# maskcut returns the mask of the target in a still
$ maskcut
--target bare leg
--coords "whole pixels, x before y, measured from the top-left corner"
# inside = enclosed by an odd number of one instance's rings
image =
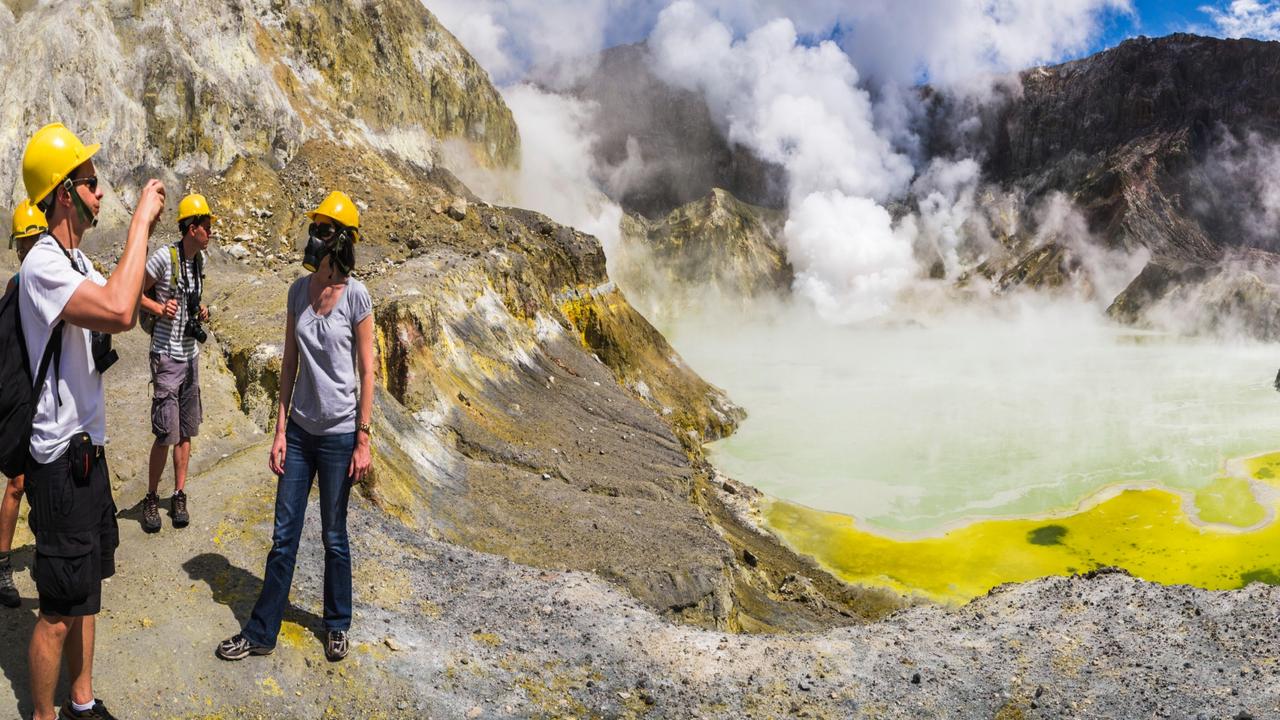
[[[24,477],[20,475],[17,477],[9,480],[3,497],[0,501],[0,554],[8,553],[11,549],[24,486]]]
[[[34,720],[54,720],[57,711],[54,702],[54,693],[57,684],[63,647],[68,636],[70,627],[76,619],[59,617],[49,617],[42,614],[37,617],[29,647],[29,661],[32,699],[35,707]]]
[[[184,491],[191,452],[191,443],[190,438],[183,438],[180,443],[174,446],[173,451],[175,482],[175,491],[179,492]]]
[[[167,459],[168,447],[157,441],[154,441],[150,452],[149,463],[148,492],[153,494],[157,492],[159,484]]]
[[[76,618],[72,624],[66,640],[64,656],[71,682],[71,697],[73,701],[82,704],[91,703],[95,698],[92,683],[92,671],[95,646],[95,615]]]

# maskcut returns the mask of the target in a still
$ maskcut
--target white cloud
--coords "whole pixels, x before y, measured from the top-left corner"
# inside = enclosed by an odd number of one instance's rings
[[[1220,6],[1206,5],[1199,9],[1209,16],[1218,34],[1231,38],[1249,37],[1266,40],[1280,39],[1280,3],[1270,1],[1248,0],[1233,0],[1225,9]]]

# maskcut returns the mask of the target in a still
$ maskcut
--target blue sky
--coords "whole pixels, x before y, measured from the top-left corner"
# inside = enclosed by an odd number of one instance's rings
[[[1207,6],[1218,8],[1223,11],[1229,10],[1231,3],[1227,0],[1133,0],[1136,17],[1114,17],[1108,30],[1094,50],[1098,50],[1113,46],[1126,38],[1139,35],[1157,37],[1180,31],[1197,30],[1203,34],[1222,35],[1214,25],[1211,16],[1200,9]],[[1277,3],[1263,1],[1258,3],[1273,12],[1280,12]]]

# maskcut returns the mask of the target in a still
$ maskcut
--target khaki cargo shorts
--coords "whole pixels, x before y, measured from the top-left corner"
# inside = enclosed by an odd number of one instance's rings
[[[187,361],[176,360],[164,354],[150,353],[151,376],[154,389],[152,408],[152,431],[161,444],[170,446],[178,444],[184,439],[197,436],[202,419],[202,407],[199,384],[198,357]]]

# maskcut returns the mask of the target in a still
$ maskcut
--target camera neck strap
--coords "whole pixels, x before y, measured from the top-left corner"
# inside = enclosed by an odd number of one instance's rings
[[[187,274],[187,263],[181,240],[171,247],[171,260],[174,265],[173,276],[174,280],[181,278],[181,285],[198,306],[202,295],[203,271],[201,256],[199,252],[191,259],[192,271],[189,280]],[[177,287],[173,292],[176,296]]]

